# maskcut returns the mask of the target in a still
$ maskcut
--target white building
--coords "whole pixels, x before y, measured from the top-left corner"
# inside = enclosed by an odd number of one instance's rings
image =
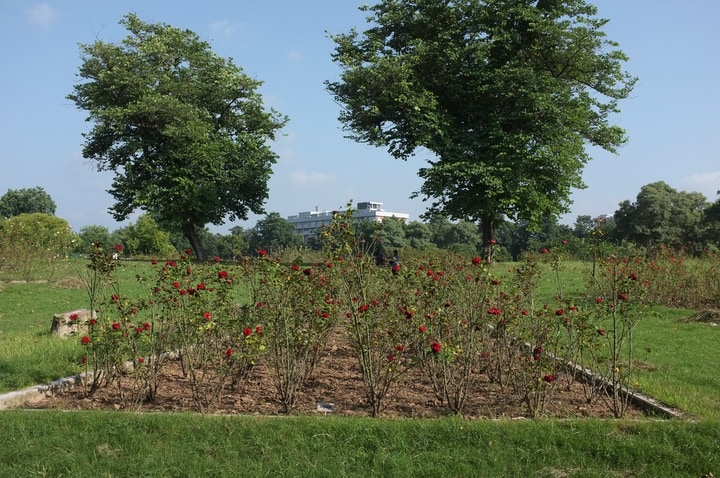
[[[288,216],[287,221],[294,225],[296,233],[302,236],[304,242],[309,237],[315,236],[322,227],[330,224],[333,218],[333,213],[342,211],[316,211],[301,212],[296,215]],[[403,213],[389,212],[382,209],[383,203],[377,202],[359,202],[356,209],[353,213],[353,217],[363,220],[370,220],[376,222],[382,222],[383,218],[394,217],[406,223],[409,218],[409,214]]]

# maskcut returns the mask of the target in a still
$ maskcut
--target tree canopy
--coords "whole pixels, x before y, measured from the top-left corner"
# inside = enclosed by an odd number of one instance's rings
[[[137,255],[161,257],[171,257],[177,252],[170,241],[170,234],[159,227],[155,220],[149,214],[144,214],[139,216],[136,223],[132,223],[116,232],[124,248],[123,252],[128,255]]]
[[[677,191],[661,180],[643,186],[637,196],[636,201],[632,203],[628,200],[623,201],[615,213],[616,233],[619,239],[629,240],[645,247],[653,247],[661,244],[673,247],[678,247],[690,244],[699,243],[703,236],[702,229],[704,211],[710,206],[705,196],[697,192]]]
[[[267,214],[265,218],[258,220],[256,225],[253,229],[249,231],[249,244],[250,250],[253,254],[262,248],[275,253],[283,249],[302,246],[302,238],[295,233],[295,229],[292,223],[282,217],[276,212],[272,212]]]
[[[118,241],[113,241],[113,236],[106,226],[94,225],[89,225],[81,228],[78,234],[79,240],[76,248],[75,249],[76,252],[84,253],[93,248],[95,243],[104,247],[109,247],[120,241],[118,237]]]
[[[54,215],[56,210],[56,204],[51,197],[43,188],[39,187],[20,189],[16,190],[10,189],[0,198],[0,218],[8,218],[22,214],[27,214],[40,213]]]
[[[360,35],[357,31],[331,36],[337,45],[332,59],[342,68],[340,81],[325,82],[329,91],[344,108],[339,117],[352,139],[388,149],[395,158],[407,159],[422,147],[435,155],[419,173],[425,182],[416,194],[432,200],[429,213],[443,213],[452,219],[480,220],[485,245],[493,238],[496,222],[504,216],[537,224],[545,217],[554,217],[568,211],[571,189],[585,187],[580,176],[589,156],[585,149],[588,144],[613,152],[627,140],[623,129],[610,123],[610,115],[618,111],[618,101],[628,96],[636,80],[621,68],[628,57],[601,31],[607,20],[596,17],[598,9],[582,0],[462,0],[384,0],[374,6],[360,7],[370,13],[370,28]]]
[[[33,278],[43,262],[48,264],[65,258],[73,249],[78,240],[78,236],[74,233],[66,220],[49,214],[35,212],[35,213],[15,215],[7,219],[0,219],[0,268],[17,272],[25,281]]]
[[[81,45],[82,59],[78,75],[82,80],[68,97],[79,108],[88,112],[92,128],[85,136],[83,156],[95,161],[98,171],[115,171],[115,176],[110,191],[116,202],[110,209],[116,220],[124,220],[136,209],[146,210],[161,224],[183,232],[200,259],[206,257],[197,232],[207,224],[223,224],[224,220],[247,219],[248,212],[261,213],[268,194],[268,181],[277,157],[268,144],[288,120],[273,109],[266,111],[257,89],[262,83],[249,77],[229,59],[218,57],[195,33],[166,25],[145,23],[133,14],[128,14],[119,22],[131,33],[117,45],[100,41]]]

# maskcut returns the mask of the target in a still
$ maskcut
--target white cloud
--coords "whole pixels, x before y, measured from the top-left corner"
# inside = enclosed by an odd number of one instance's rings
[[[230,37],[234,35],[238,28],[227,20],[220,20],[210,24],[209,26],[211,34],[215,35],[219,35],[225,37]]]
[[[288,59],[293,62],[298,62],[302,61],[303,57],[302,53],[295,49],[291,49],[288,53]]]
[[[718,191],[720,191],[720,171],[710,171],[703,173],[690,175],[684,178],[683,182],[687,187],[687,191],[694,191],[702,193],[712,201],[716,198]]]
[[[57,16],[56,10],[53,7],[46,3],[42,3],[26,11],[29,22],[33,25],[44,27],[50,26],[55,20]]]
[[[336,176],[327,173],[315,172],[295,171],[290,176],[290,181],[297,186],[314,186],[331,182],[336,180]]]

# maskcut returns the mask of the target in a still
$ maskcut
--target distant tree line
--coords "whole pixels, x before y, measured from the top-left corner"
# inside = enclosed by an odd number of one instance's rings
[[[494,239],[497,244],[496,260],[517,260],[525,253],[562,245],[569,254],[579,259],[589,259],[599,243],[613,244],[640,254],[651,253],[660,246],[684,250],[690,254],[698,255],[706,251],[717,252],[720,247],[720,198],[710,203],[701,193],[677,191],[662,181],[642,186],[635,201],[624,200],[613,215],[593,217],[588,215],[579,215],[572,227],[548,218],[535,228],[524,222],[500,221]],[[181,231],[167,231],[149,214],[142,215],[135,222],[111,232],[106,226],[88,225],[75,234],[64,219],[54,217],[55,203],[41,187],[21,190],[10,190],[0,198],[0,210],[4,215],[0,220],[0,254],[6,265],[19,255],[49,254],[53,257],[86,252],[92,244],[123,244],[123,255],[135,257],[173,257],[192,246]],[[469,221],[452,221],[441,214],[432,214],[419,221],[406,222],[388,217],[381,223],[365,221],[358,224],[356,233],[368,251],[388,254],[395,250],[436,248],[467,255],[481,255],[485,249],[480,225]],[[271,212],[250,228],[233,227],[228,234],[213,233],[205,227],[197,231],[210,257],[217,256],[225,260],[233,260],[240,256],[254,254],[263,249],[273,254],[290,249],[321,250],[323,246],[321,236],[310,237],[304,243],[292,224],[275,212]]]

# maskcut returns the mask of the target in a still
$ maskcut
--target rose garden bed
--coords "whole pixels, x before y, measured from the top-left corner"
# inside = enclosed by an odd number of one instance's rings
[[[311,379],[305,384],[297,398],[293,413],[310,415],[327,412],[323,404],[331,404],[333,415],[346,416],[370,416],[370,411],[363,392],[362,377],[358,361],[342,330],[337,329],[333,333],[317,364]],[[282,406],[277,396],[269,368],[259,364],[247,380],[234,389],[227,387],[214,411],[216,413],[237,414],[282,415]],[[449,415],[449,411],[434,395],[429,382],[419,370],[413,370],[395,390],[389,394],[381,416],[387,418],[437,418]],[[552,385],[553,389],[548,395],[543,416],[557,418],[589,417],[613,418],[611,408],[599,397],[589,403],[585,398],[584,384],[574,380],[567,374],[562,374]],[[476,385],[469,394],[465,418],[523,418],[529,416],[526,405],[481,374]],[[86,397],[80,385],[49,392],[39,400],[26,403],[24,408],[45,409],[52,408],[70,410],[116,410],[124,408],[113,385],[100,388],[90,397]],[[189,381],[183,374],[178,360],[171,360],[164,368],[156,399],[139,407],[142,411],[182,412],[195,410],[190,391]],[[648,410],[632,403],[625,414],[626,418],[643,418]]]

